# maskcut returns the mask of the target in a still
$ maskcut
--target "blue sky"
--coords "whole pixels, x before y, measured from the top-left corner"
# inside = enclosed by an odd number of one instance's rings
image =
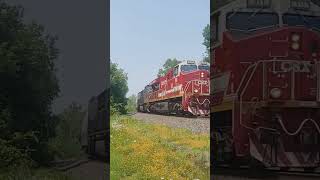
[[[202,31],[206,24],[209,24],[209,20],[210,0],[111,0],[111,18],[110,23],[111,29],[111,39],[110,43],[111,47],[111,60],[116,63],[128,73],[128,79],[129,91],[127,96],[138,93],[147,84],[155,78],[159,69],[164,63],[167,58],[176,58],[180,60],[201,60],[205,52],[205,48],[202,44],[203,40]]]

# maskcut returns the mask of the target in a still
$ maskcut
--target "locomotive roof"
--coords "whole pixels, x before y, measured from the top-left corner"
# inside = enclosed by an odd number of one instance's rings
[[[178,64],[179,65],[190,65],[188,64],[193,65],[197,65],[197,62],[192,60],[187,60],[189,61],[184,61]]]
[[[161,79],[161,77],[159,77],[155,79],[148,85],[156,84],[154,83],[159,83]]]
[[[224,7],[236,1],[239,1],[239,3],[244,2],[242,3],[247,3],[247,0],[212,0],[211,3],[210,10],[210,14],[213,15],[213,14],[221,9],[224,9]],[[314,4],[315,5],[320,6],[320,0],[305,0],[308,1]],[[272,2],[275,1],[284,1],[282,0],[271,0]]]
[[[211,0],[211,4],[210,11],[212,13],[222,7],[236,0]]]
[[[207,62],[201,61],[199,62],[192,60],[185,60],[175,66],[180,65],[211,65]],[[159,83],[161,81],[165,80],[165,77],[168,73],[173,71],[174,67],[170,69],[169,69],[167,73],[164,76],[158,77],[152,81],[149,85],[156,84],[154,83]]]
[[[176,65],[198,65],[196,66],[201,65],[206,65],[210,66],[211,65],[207,62],[202,61],[198,62],[191,60],[188,60],[184,61]],[[172,73],[174,68],[170,68],[172,69],[169,69],[167,73],[163,76],[158,77],[149,83],[145,88],[148,86],[151,86],[157,83],[160,83],[161,81],[165,81],[166,79],[167,74],[171,72]],[[138,93],[143,93],[144,90],[143,90]]]

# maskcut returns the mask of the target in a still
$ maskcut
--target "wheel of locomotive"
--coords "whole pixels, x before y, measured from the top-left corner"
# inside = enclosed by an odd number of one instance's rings
[[[145,113],[149,112],[147,110],[147,108],[146,104],[143,104],[143,112]]]
[[[150,105],[146,105],[145,108],[147,113],[151,113],[150,109]]]
[[[172,115],[174,112],[173,113],[174,109],[174,106],[175,104],[171,102],[169,102],[168,105],[168,115]]]
[[[176,115],[177,116],[183,116],[183,113],[182,108],[180,103],[175,103],[174,108],[174,112]]]
[[[163,114],[169,116],[170,116],[172,112],[172,103],[168,102],[167,101],[168,105],[168,110]]]

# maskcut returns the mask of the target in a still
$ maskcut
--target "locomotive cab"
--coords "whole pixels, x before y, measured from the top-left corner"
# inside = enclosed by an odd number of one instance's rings
[[[210,70],[210,66],[209,63],[205,62],[201,62],[197,63],[194,61],[187,61],[180,63],[174,67],[173,72],[173,76],[175,77],[179,76],[183,74],[191,73],[197,71],[208,71]]]
[[[198,68],[195,61],[186,61],[181,63],[180,63],[174,67],[173,73],[174,77],[181,76],[179,75],[184,74],[196,71]]]

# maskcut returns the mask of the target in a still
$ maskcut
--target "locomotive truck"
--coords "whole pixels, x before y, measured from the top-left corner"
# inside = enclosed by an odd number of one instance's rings
[[[170,70],[165,75],[155,79],[145,87],[142,91],[138,93],[137,108],[137,112],[157,113],[168,114],[202,116],[210,116],[210,100],[209,70],[210,68],[209,63],[203,62],[197,63],[194,61],[185,61],[180,63]]]
[[[210,77],[211,83],[211,128],[213,132],[211,148],[214,152],[212,156],[212,162],[217,165],[261,165],[266,168],[314,170],[320,167],[320,7],[318,1],[302,0],[235,0],[228,4],[224,4],[211,13],[211,73]]]

